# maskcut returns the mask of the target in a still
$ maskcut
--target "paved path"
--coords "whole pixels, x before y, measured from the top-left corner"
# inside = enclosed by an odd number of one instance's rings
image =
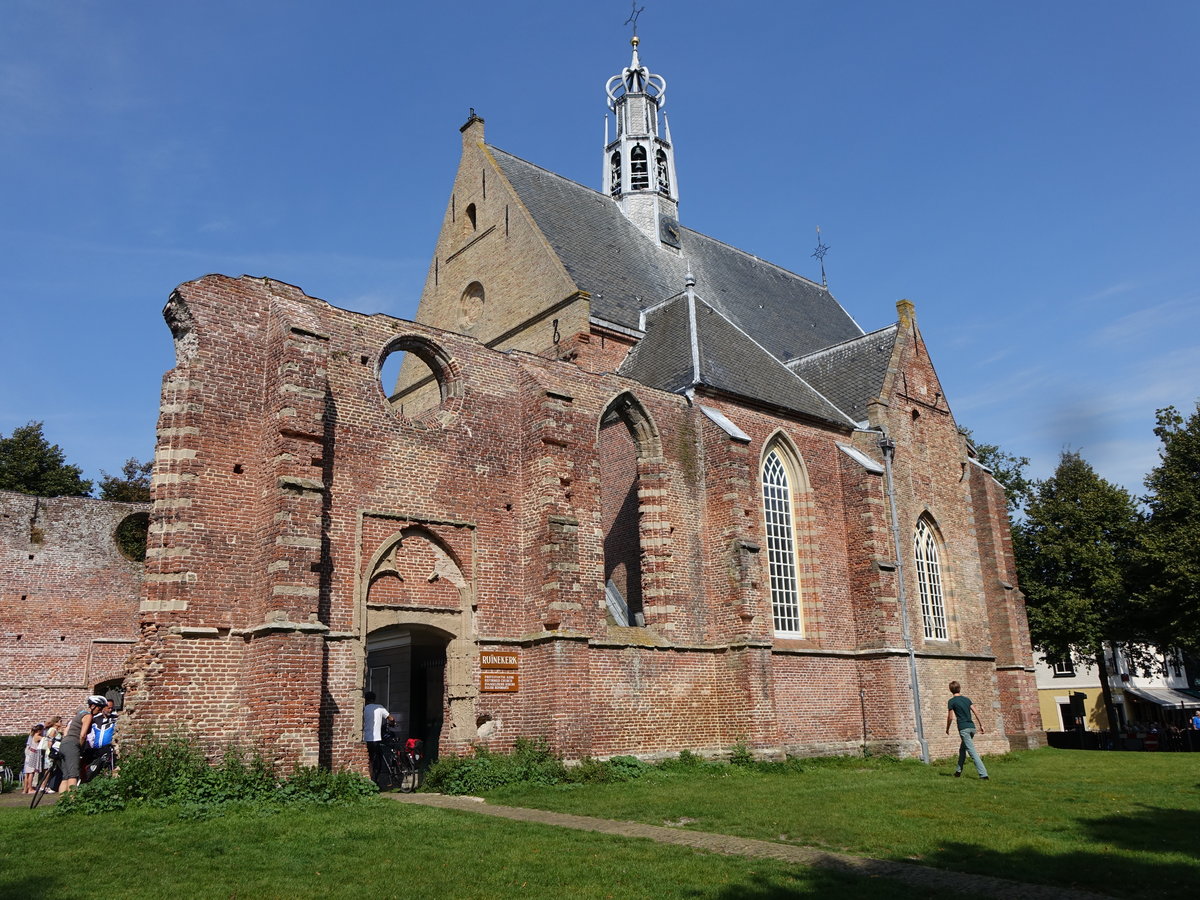
[[[1009,900],[1097,900],[1100,895],[1079,891],[1024,883],[990,876],[974,875],[916,865],[733,836],[558,813],[534,809],[494,805],[479,798],[433,794],[409,794],[389,793],[382,795],[402,802],[627,837],[642,838],[714,853],[770,858],[812,867],[820,867],[863,876],[889,878],[919,888],[930,888]]]

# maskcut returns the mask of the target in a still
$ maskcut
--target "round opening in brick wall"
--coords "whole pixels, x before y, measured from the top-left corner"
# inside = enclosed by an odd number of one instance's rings
[[[417,427],[438,428],[450,425],[461,406],[462,387],[456,366],[443,349],[422,336],[402,336],[391,341],[382,353],[379,366],[380,388],[389,407],[402,420]]]
[[[147,538],[149,522],[149,514],[145,512],[138,512],[125,517],[118,525],[114,533],[114,540],[119,551],[128,559],[138,562],[144,562],[146,556]]]

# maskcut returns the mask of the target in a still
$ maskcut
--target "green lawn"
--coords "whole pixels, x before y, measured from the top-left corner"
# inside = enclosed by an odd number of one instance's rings
[[[1072,886],[1125,897],[1156,897],[1177,892],[1190,895],[1200,881],[1200,754],[1108,753],[1044,749],[987,759],[991,780],[979,782],[970,766],[962,778],[954,779],[949,761],[926,767],[915,761],[845,759],[804,762],[801,774],[771,774],[733,766],[705,776],[634,781],[626,784],[503,789],[488,796],[496,802],[657,824],[690,818],[688,828],[787,842],[1059,886]]]
[[[309,807],[273,813],[248,808],[207,819],[182,818],[178,810],[152,809],[67,817],[21,808],[0,808],[0,898],[45,898],[215,898],[400,897],[427,900],[431,898],[717,898],[739,900],[815,896],[878,898],[881,882],[774,862],[698,853],[682,848],[408,805],[379,797],[352,807]],[[888,897],[918,898],[932,895],[897,884],[888,888]]]

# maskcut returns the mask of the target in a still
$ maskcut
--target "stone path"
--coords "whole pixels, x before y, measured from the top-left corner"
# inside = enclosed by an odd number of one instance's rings
[[[806,847],[705,832],[565,814],[540,810],[489,804],[480,798],[431,794],[409,794],[389,793],[382,795],[402,802],[625,837],[640,838],[721,854],[770,858],[806,866],[820,867],[863,876],[888,878],[916,887],[960,892],[965,895],[993,897],[1011,900],[1098,900],[1099,894],[1025,883],[996,877],[967,874],[912,864],[825,851]]]

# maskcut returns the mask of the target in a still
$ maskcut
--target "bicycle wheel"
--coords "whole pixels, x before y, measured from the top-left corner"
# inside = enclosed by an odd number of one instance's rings
[[[36,788],[30,802],[30,808],[33,809],[39,804],[46,793],[50,784],[52,773],[58,769],[56,765],[48,769],[43,769],[39,775]]]
[[[420,782],[420,769],[412,760],[405,757],[402,762],[399,787],[402,793],[410,793],[416,790]]]

